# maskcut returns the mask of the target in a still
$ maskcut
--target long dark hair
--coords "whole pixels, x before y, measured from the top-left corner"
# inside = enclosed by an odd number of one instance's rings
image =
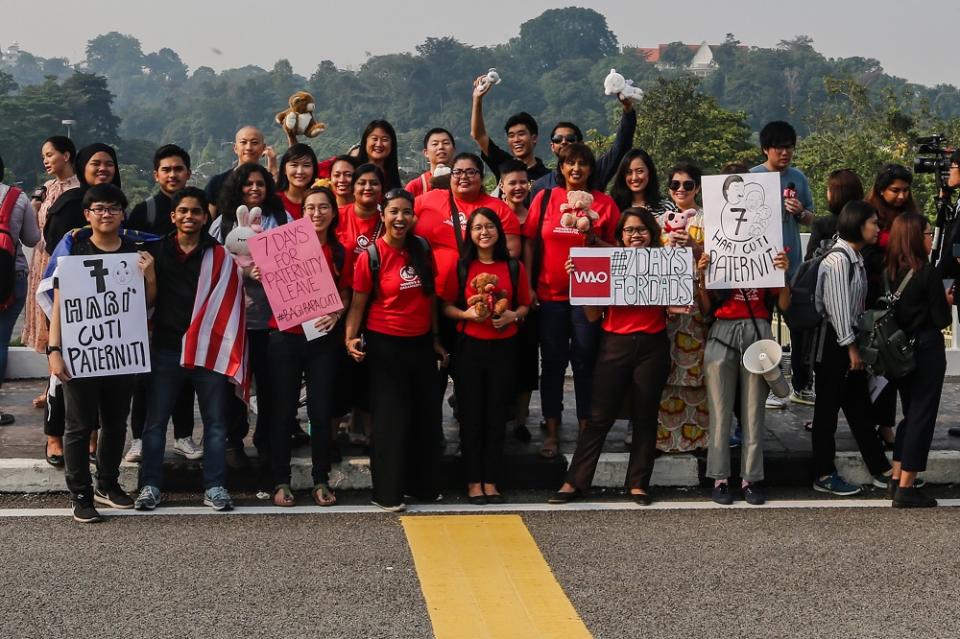
[[[429,296],[436,292],[433,270],[430,261],[430,249],[414,234],[413,229],[409,229],[404,238],[404,248],[407,252],[410,264],[420,279],[423,293]],[[403,188],[393,188],[386,193],[383,200],[383,210],[381,214],[381,221],[389,202],[396,199],[405,199],[412,207],[414,203],[414,196]]]
[[[290,185],[285,172],[286,165],[291,161],[306,158],[311,161],[312,172],[308,187],[308,190],[316,180],[317,176],[317,156],[311,147],[303,143],[296,143],[288,148],[281,158],[277,181],[277,191],[282,192],[286,192]]]
[[[827,180],[828,194],[828,208],[833,215],[838,216],[845,205],[851,201],[864,199],[863,185],[858,176],[852,169],[839,169],[830,173]]]
[[[387,120],[372,120],[362,133],[357,159],[362,164],[371,162],[366,149],[367,139],[377,127],[383,130],[391,137],[391,150],[384,164],[385,179],[384,184],[384,191],[402,186],[398,166],[398,139],[394,128]]]
[[[622,212],[615,229],[615,241],[618,246],[624,246],[623,241],[623,230],[629,217],[639,217],[644,226],[648,229],[651,235],[650,248],[662,247],[661,228],[655,215],[648,209],[644,207],[629,207]]]
[[[263,217],[273,217],[279,226],[286,221],[286,212],[277,195],[276,185],[269,171],[260,164],[251,162],[240,165],[227,179],[221,191],[217,206],[217,211],[222,220],[220,224],[221,237],[225,239],[227,235],[237,224],[236,210],[243,202],[243,196],[242,189],[251,174],[258,172],[262,175],[265,183],[266,192],[263,202],[260,206]]]
[[[510,258],[501,221],[494,211],[486,207],[480,207],[472,212],[468,218],[467,223],[467,233],[470,234],[470,230],[477,216],[482,216],[492,222],[496,228],[498,237],[493,247],[493,257],[495,261],[505,261]],[[464,244],[464,251],[463,256],[460,261],[469,266],[474,260],[478,259],[478,250],[476,244],[472,241],[472,237],[468,235],[468,239]]]
[[[912,187],[913,175],[906,167],[893,163],[883,165],[877,175],[873,185],[865,200],[877,208],[878,220],[881,230],[889,230],[894,219],[901,214],[907,212],[917,212],[918,208],[913,197]],[[910,193],[904,202],[902,208],[896,209],[887,204],[881,193],[897,180],[901,180],[911,187]]]
[[[634,159],[640,158],[646,167],[648,178],[648,182],[644,192],[644,196],[647,207],[658,207],[661,200],[660,187],[656,167],[651,157],[645,150],[638,148],[633,148],[626,153],[617,170],[610,190],[610,194],[620,210],[624,211],[633,206],[633,194],[626,183],[626,175],[630,165]]]
[[[929,224],[928,220],[920,214],[915,212],[905,212],[895,218],[892,223],[886,253],[886,270],[889,277],[892,281],[900,269],[910,269],[916,272],[928,263],[928,259],[923,234]]]

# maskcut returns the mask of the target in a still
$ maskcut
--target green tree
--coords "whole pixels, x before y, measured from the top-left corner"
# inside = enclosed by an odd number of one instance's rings
[[[539,16],[521,24],[519,37],[511,41],[515,53],[526,58],[526,63],[533,69],[548,70],[556,67],[561,60],[572,58],[596,59],[616,54],[619,49],[617,38],[608,27],[606,19],[603,15],[591,9],[570,7],[561,9],[549,9]]]
[[[131,36],[125,35],[114,31],[96,37],[89,41],[86,48],[86,55],[85,66],[89,72],[110,77],[123,77],[139,75],[144,64],[144,55],[139,40]]]
[[[661,53],[660,58],[660,62],[671,67],[678,68],[684,68],[688,66],[694,57],[694,53],[687,45],[679,41],[668,43]]]

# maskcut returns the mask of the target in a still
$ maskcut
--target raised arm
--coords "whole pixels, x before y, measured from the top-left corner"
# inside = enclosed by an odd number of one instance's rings
[[[471,116],[471,136],[478,145],[484,154],[488,154],[490,140],[486,130],[483,115],[483,97],[492,85],[488,84],[481,84],[480,79],[486,76],[479,76],[474,82]]]
[[[637,115],[630,100],[621,101],[623,108],[623,115],[614,141],[610,149],[597,159],[596,166],[597,179],[595,183],[598,189],[605,191],[607,186],[614,176],[621,161],[632,146],[637,124]]]

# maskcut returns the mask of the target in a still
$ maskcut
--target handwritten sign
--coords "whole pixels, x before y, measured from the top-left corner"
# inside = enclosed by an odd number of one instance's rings
[[[261,273],[261,281],[280,330],[284,330],[342,309],[343,305],[311,220],[305,217],[298,220],[255,235],[247,241],[252,256]]]
[[[138,257],[136,253],[60,257],[56,273],[60,294],[60,313],[62,353],[69,374],[77,378],[150,372],[150,355],[148,337],[144,278],[137,265]]]
[[[749,173],[732,175],[705,176],[702,181],[703,191],[705,238],[705,250],[711,258],[705,279],[707,289],[761,288],[785,286],[784,271],[774,268],[773,257],[783,249],[782,228],[782,204],[779,173]]]
[[[575,305],[658,306],[685,306],[693,303],[693,254],[691,248],[631,248],[627,247],[583,248],[574,247],[569,250],[576,270],[570,276],[570,304]]]

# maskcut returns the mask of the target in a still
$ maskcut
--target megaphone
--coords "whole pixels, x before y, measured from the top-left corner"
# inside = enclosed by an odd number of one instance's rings
[[[790,393],[789,385],[785,379],[779,365],[782,358],[782,349],[776,341],[768,339],[764,339],[756,342],[747,348],[742,357],[743,366],[751,373],[763,376],[775,396],[782,398],[787,397]]]

